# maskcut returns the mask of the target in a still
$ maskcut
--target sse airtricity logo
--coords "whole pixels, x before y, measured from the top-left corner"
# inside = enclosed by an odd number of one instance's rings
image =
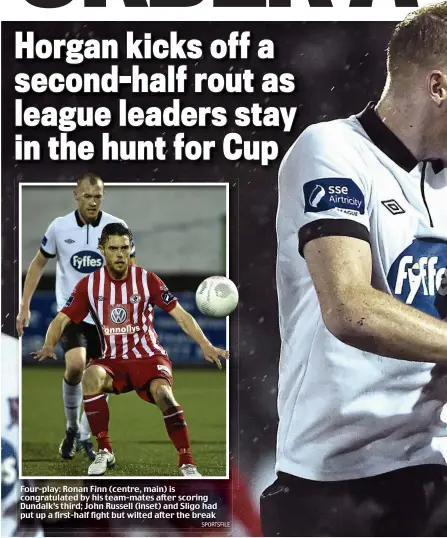
[[[73,268],[79,272],[86,274],[91,273],[102,267],[103,263],[103,258],[99,253],[92,251],[82,251],[75,254],[71,257],[70,262]]]
[[[320,185],[316,185],[309,198],[309,204],[313,207],[318,209],[318,205],[326,193],[325,189]]]
[[[399,255],[390,268],[387,278],[392,294],[401,301],[437,318],[443,319],[447,317],[447,243],[439,240],[423,239],[417,239]]]
[[[305,183],[303,187],[305,206],[305,212],[319,212],[337,209],[345,213],[357,215],[365,213],[365,205],[364,196],[361,190],[353,180],[348,178],[323,178]]]

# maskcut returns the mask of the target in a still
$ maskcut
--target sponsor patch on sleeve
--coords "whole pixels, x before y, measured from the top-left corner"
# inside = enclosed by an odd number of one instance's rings
[[[167,366],[158,364],[157,366],[157,370],[166,372],[169,376],[172,376],[172,374],[170,370]]]
[[[163,302],[167,305],[171,303],[172,301],[176,300],[176,297],[168,290],[162,292],[161,295]]]
[[[312,212],[316,213],[326,211],[333,209],[338,209],[348,214],[364,214],[365,210],[365,205],[364,196],[361,190],[355,182],[349,178],[322,178],[305,183],[303,187],[305,203],[305,212]]]
[[[46,236],[45,235],[42,239],[42,243],[41,241],[42,246],[45,246],[47,244],[48,240]]]
[[[73,302],[75,297],[73,296],[75,295],[71,295],[67,302],[66,301],[65,308],[70,307]]]

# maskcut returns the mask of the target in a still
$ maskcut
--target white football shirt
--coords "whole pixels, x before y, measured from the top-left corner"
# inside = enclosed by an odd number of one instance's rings
[[[65,216],[56,218],[49,226],[42,240],[40,251],[47,258],[57,257],[56,276],[56,298],[58,312],[64,307],[76,285],[82,278],[102,267],[104,263],[104,259],[98,248],[100,237],[103,229],[107,224],[120,222],[127,227],[127,225],[123,220],[101,211],[98,215],[97,219],[90,224],[84,224],[77,210]],[[88,323],[94,324],[90,314],[84,321]],[[136,253],[133,245],[132,256]]]
[[[323,481],[351,479],[375,475],[403,467],[429,463],[445,463],[436,439],[445,427],[440,417],[447,395],[447,369],[433,364],[396,360],[361,351],[338,340],[325,327],[315,289],[302,253],[306,243],[317,237],[338,235],[355,237],[369,242],[372,251],[373,269],[372,283],[374,287],[437,318],[447,318],[447,172],[440,161],[418,163],[396,136],[383,124],[371,103],[361,114],[344,119],[314,125],[305,130],[286,155],[279,172],[277,284],[282,345],[280,363],[278,407],[280,420],[277,447],[277,470],[304,478]]]

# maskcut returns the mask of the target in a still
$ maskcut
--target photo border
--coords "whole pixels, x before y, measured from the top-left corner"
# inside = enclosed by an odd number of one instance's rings
[[[62,476],[45,476],[23,475],[22,470],[22,392],[22,338],[19,338],[20,365],[19,372],[19,403],[20,411],[19,430],[18,463],[20,480],[79,480],[80,478],[90,480],[185,480],[185,476],[117,476],[113,475],[107,476],[70,475]],[[226,239],[225,252],[226,257],[225,270],[225,276],[229,278],[230,256],[229,241],[229,215],[230,209],[229,198],[230,186],[229,182],[179,182],[116,182],[107,183],[106,188],[121,187],[193,187],[212,187],[225,189],[225,235]],[[19,184],[19,213],[18,217],[19,225],[19,252],[18,256],[19,278],[19,291],[18,304],[20,305],[22,298],[22,281],[23,277],[22,268],[22,191],[24,187],[75,187],[77,183],[69,182],[55,183],[51,182],[24,182]],[[229,385],[230,361],[228,361],[225,368],[226,382],[225,386],[226,400],[226,476],[200,476],[192,480],[229,480],[230,476],[229,464],[230,456],[229,435],[230,427],[229,423],[230,415],[229,409],[230,397]],[[226,316],[226,347],[228,350],[230,345],[229,324],[229,316]]]

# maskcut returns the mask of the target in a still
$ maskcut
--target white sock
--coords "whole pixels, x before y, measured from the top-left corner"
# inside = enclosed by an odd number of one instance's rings
[[[82,414],[80,424],[80,441],[84,441],[89,439],[91,434],[91,430],[85,410]]]
[[[80,441],[84,441],[89,439],[91,435],[91,430],[85,410],[82,414],[80,424]],[[108,396],[107,394],[106,399],[108,402],[109,394]]]
[[[64,407],[67,424],[67,429],[72,428],[77,429],[79,426],[79,416],[83,397],[82,386],[81,382],[76,385],[71,385],[63,379],[63,395]]]

